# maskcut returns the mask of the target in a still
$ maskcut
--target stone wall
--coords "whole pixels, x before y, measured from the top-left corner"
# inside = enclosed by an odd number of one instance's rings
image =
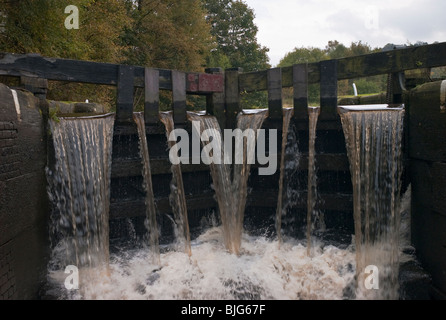
[[[45,167],[46,163],[46,132],[41,110],[39,109],[40,101],[29,92],[17,89],[15,98],[11,89],[0,83],[0,300],[9,299],[36,299],[46,272],[49,251],[48,238],[48,203],[46,189]]]
[[[446,81],[438,81],[421,85],[410,92],[408,104],[409,114],[409,137],[410,175],[412,186],[412,240],[418,256],[426,270],[431,273],[433,282],[432,291],[434,298],[446,299],[446,138]]]

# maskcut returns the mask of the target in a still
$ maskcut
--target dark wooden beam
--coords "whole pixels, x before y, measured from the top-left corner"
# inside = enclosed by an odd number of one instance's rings
[[[294,118],[304,120],[302,119],[308,120],[308,64],[299,64],[293,66],[293,89],[294,111]]]
[[[133,108],[134,86],[134,70],[133,66],[125,65],[120,65],[118,69],[118,79],[117,94],[116,117],[116,121],[120,123],[127,123],[133,121]]]
[[[186,96],[186,74],[183,72],[172,70],[172,97],[173,119],[175,124],[185,124],[187,121]]]
[[[235,68],[233,69],[227,69],[225,72],[225,94],[226,116],[226,128],[234,129],[237,124],[237,116],[241,111],[240,99],[240,95],[239,78],[241,70],[240,68]]]
[[[110,214],[109,212],[110,219],[114,219],[126,217],[137,217],[146,215],[144,199],[134,200],[122,202],[111,203],[110,206]],[[191,211],[196,210],[207,209],[212,208],[217,206],[217,203],[214,197],[214,193],[205,194],[192,196],[187,196],[186,199],[187,208]],[[156,199],[156,207],[158,213],[172,213],[172,209],[168,198],[162,198],[160,199]]]
[[[274,120],[278,120],[282,119],[283,115],[282,106],[282,72],[281,68],[274,68],[267,71],[268,93],[268,104],[269,118]]]
[[[318,194],[324,201],[320,205],[320,209],[325,210],[348,211],[353,211],[353,198],[351,194]],[[264,190],[266,191],[253,193],[248,196],[247,202],[247,206],[259,207],[268,208],[275,208],[277,205],[277,190],[273,191]],[[302,192],[300,197],[296,204],[296,208],[307,208],[307,192]]]
[[[151,68],[145,68],[145,105],[144,109],[145,121],[146,125],[155,125],[160,122],[159,117],[159,71]]]
[[[338,60],[338,69],[337,80],[365,77],[384,74],[401,72],[407,70],[438,67],[446,65],[446,42],[441,43],[411,47],[389,51],[344,58]],[[263,71],[244,73],[240,75],[240,90],[248,92],[263,90],[267,90],[267,73],[265,69]],[[320,83],[319,62],[308,64],[308,84]],[[293,87],[293,67],[282,67],[282,83],[283,87]]]
[[[43,57],[37,54],[22,54],[0,53],[0,75],[19,77],[23,76],[35,78],[41,78],[53,81],[62,81],[116,86],[118,82],[118,73],[119,65],[115,64],[76,60]],[[206,95],[215,92],[224,92],[223,86],[224,80],[223,75],[219,74],[187,73],[187,77],[194,80],[187,82],[186,91],[191,94],[202,94]],[[159,73],[159,84],[160,90],[172,90],[171,71],[164,69],[156,69]],[[137,66],[133,66],[134,70],[135,81],[134,85],[141,88],[145,88],[145,67]]]
[[[337,70],[338,60],[327,60],[320,62],[320,96],[321,118],[328,119],[333,119],[337,118],[337,94],[338,90],[337,81]]]
[[[225,96],[224,92],[217,92],[206,96],[206,113],[215,116],[219,122],[220,128],[225,128],[226,119],[225,118]],[[205,72],[212,74],[221,74],[223,77],[223,70],[220,68],[208,68]],[[222,87],[224,87],[224,83],[221,83]]]

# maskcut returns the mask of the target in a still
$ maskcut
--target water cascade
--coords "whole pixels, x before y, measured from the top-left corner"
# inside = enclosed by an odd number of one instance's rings
[[[282,223],[283,209],[283,189],[285,174],[285,161],[286,149],[291,118],[294,113],[294,109],[283,109],[283,123],[282,136],[281,151],[280,168],[279,185],[278,198],[276,212],[276,228],[279,245],[282,241],[281,227]]]
[[[114,122],[114,116],[110,115],[92,117],[61,118],[49,121],[54,149],[54,165],[47,167],[48,193],[53,206],[51,232],[53,252],[52,263],[55,269],[72,265],[81,271],[94,269],[103,272],[107,272],[109,261],[109,231],[108,224],[109,212],[112,138]]]
[[[307,253],[310,257],[312,244],[312,233],[317,224],[320,229],[324,229],[322,213],[314,211],[315,209],[317,198],[317,178],[316,173],[315,150],[316,131],[317,123],[320,112],[320,107],[308,107],[309,121],[309,141],[308,164],[308,184],[307,191],[308,189],[307,202]]]
[[[146,220],[145,222],[148,233],[150,253],[152,261],[156,264],[160,264],[159,238],[156,217],[156,210],[153,190],[149,151],[148,149],[144,117],[144,113],[134,113],[133,116],[137,125],[139,140],[140,155],[142,159],[144,184],[144,190],[146,193],[145,203],[146,207]]]
[[[253,157],[255,150],[255,143],[248,143],[244,138],[240,139],[235,139],[234,149],[237,157],[237,152],[242,152],[243,159],[242,163],[235,162],[231,167],[232,161],[228,161],[223,149],[222,132],[216,118],[212,116],[203,116],[190,113],[188,118],[192,121],[199,121],[201,125],[200,128],[200,136],[204,134],[206,139],[203,140],[203,147],[207,149],[210,145],[215,146],[221,150],[213,150],[213,157],[218,157],[220,161],[213,161],[209,163],[215,191],[223,227],[225,245],[228,251],[238,255],[240,252],[243,228],[243,221],[248,189],[247,183],[249,177],[251,164],[246,160]],[[267,111],[263,110],[255,113],[239,113],[237,120],[237,128],[243,132],[247,129],[252,129],[256,134],[267,115]],[[208,146],[207,141],[212,141]],[[255,133],[253,139],[257,138]]]
[[[358,298],[398,299],[399,243],[400,205],[402,162],[402,153],[401,149],[403,126],[404,108],[390,108],[381,106],[340,107],[339,111],[345,136],[353,187],[355,230],[356,267],[358,290]],[[379,281],[371,283],[370,274],[372,270],[379,275]]]
[[[181,166],[180,164],[172,164],[171,167],[172,174],[171,193],[169,198],[170,204],[173,209],[176,222],[177,234],[177,241],[184,243],[185,251],[189,256],[192,254],[191,249],[189,225],[188,220],[186,199],[184,190]],[[165,126],[168,139],[174,132],[174,124],[172,112],[164,113],[164,112],[160,114],[162,122]],[[169,147],[171,149],[176,140],[176,137],[172,137],[175,139],[169,139]]]
[[[170,202],[174,211],[179,239],[185,242],[185,250],[169,250],[160,252],[144,119],[142,113],[135,113],[134,118],[139,131],[141,156],[144,166],[148,233],[150,238],[150,248],[136,248],[114,253],[108,258],[108,199],[111,158],[111,142],[114,118],[108,117],[66,119],[50,123],[54,138],[56,165],[48,173],[52,198],[60,217],[54,215],[60,240],[57,251],[69,258],[59,262],[58,270],[69,264],[102,270],[97,266],[108,265],[108,276],[104,282],[98,277],[83,282],[81,295],[67,297],[62,288],[54,296],[73,299],[336,299],[352,298],[351,291],[357,291],[356,298],[395,298],[398,286],[398,247],[400,152],[403,110],[361,111],[342,109],[340,113],[346,138],[354,188],[355,243],[343,249],[322,242],[301,241],[288,237],[280,237],[281,218],[288,205],[281,197],[291,198],[284,176],[286,172],[295,170],[300,158],[295,144],[287,146],[292,109],[284,109],[282,152],[280,162],[279,195],[276,215],[277,241],[244,233],[243,220],[248,191],[250,160],[255,151],[256,143],[248,143],[250,135],[231,136],[236,144],[225,154],[223,135],[216,117],[188,112],[189,121],[197,121],[192,127],[201,138],[200,158],[209,165],[222,225],[206,227],[198,238],[191,240],[188,231],[187,212],[180,165],[171,165],[172,174]],[[308,227],[311,233],[316,221],[322,222],[315,212],[316,191],[314,139],[319,108],[310,108],[309,174],[308,181]],[[267,115],[267,110],[239,114],[237,127],[240,131],[260,129]],[[365,290],[364,269],[370,265],[378,266],[380,290]],[[175,131],[170,112],[159,115],[169,137]],[[147,251],[155,255],[155,259],[147,260]],[[242,153],[242,161],[234,161]]]

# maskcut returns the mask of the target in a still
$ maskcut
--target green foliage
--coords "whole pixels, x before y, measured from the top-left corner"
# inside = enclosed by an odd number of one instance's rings
[[[380,77],[366,78],[354,79],[353,83],[355,83],[358,93],[359,94],[373,94],[382,92],[386,90],[386,76],[383,77],[379,76]],[[346,93],[351,95],[354,93],[353,90],[353,86],[350,86],[349,91]]]
[[[135,5],[131,5],[134,1],[127,1],[127,8],[132,21],[131,26],[124,29],[122,40],[125,47],[124,54],[126,58],[125,62],[130,64],[188,71],[202,71],[205,64],[205,59],[212,48],[212,38],[209,25],[205,18],[206,13],[202,7],[200,0],[174,0],[170,1],[156,0],[149,1],[138,0]]]
[[[2,0],[1,5],[4,16],[4,32],[0,32],[0,51],[25,54],[30,53],[37,53],[43,56],[115,63],[122,61],[122,49],[119,37],[124,26],[129,25],[129,19],[126,13],[124,0],[105,0],[101,1],[87,0]],[[81,84],[51,82],[49,86],[48,98],[56,100],[74,100],[83,101],[87,99],[111,106],[109,97],[113,95],[111,88],[103,87],[99,88],[94,86]],[[73,29],[69,30],[65,28],[65,19],[69,16],[64,12],[67,5],[76,5],[79,10],[79,30]]]
[[[200,0],[79,0],[0,0],[0,51],[18,53],[38,53],[44,56],[114,63],[124,63],[161,68],[176,69],[187,71],[203,71],[207,57],[213,48],[213,38]],[[55,100],[75,100],[82,101],[86,99],[113,107],[115,95],[114,88],[103,86],[70,83],[50,82],[48,97]],[[68,15],[64,12],[67,5],[76,5],[79,10],[79,29],[66,30],[64,22]],[[140,90],[134,100],[141,101]],[[164,102],[169,99],[162,96]]]
[[[255,15],[253,10],[244,1],[224,0],[203,0],[203,7],[208,11],[207,19],[212,27],[211,32],[215,39],[217,48],[218,55],[228,57],[231,67],[237,67],[242,68],[245,72],[262,70],[270,67],[267,53],[269,49],[260,45],[257,41],[257,35],[258,29],[254,22]]]
[[[203,0],[202,3],[207,12],[207,19],[212,27],[211,32],[214,38],[216,49],[212,50],[207,59],[207,64],[209,67],[236,68],[240,68],[245,72],[257,71],[267,69],[271,67],[267,54],[269,49],[259,44],[257,40],[257,35],[258,29],[254,22],[255,15],[253,10],[244,1],[228,0]],[[243,108],[265,108],[267,105],[267,96],[266,92],[254,92],[256,93],[243,94],[241,98],[241,103]]]
[[[59,117],[57,115],[59,111],[58,108],[53,108],[55,109],[49,109],[49,119],[57,123],[61,122],[60,121]]]

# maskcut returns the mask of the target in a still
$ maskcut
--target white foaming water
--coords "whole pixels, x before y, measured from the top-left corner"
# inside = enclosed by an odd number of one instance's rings
[[[333,246],[315,246],[313,256],[308,258],[306,246],[292,239],[284,239],[279,250],[277,241],[272,241],[262,237],[253,237],[243,234],[244,239],[240,255],[231,254],[225,249],[222,230],[219,226],[208,230],[192,243],[192,257],[184,252],[176,252],[172,251],[161,254],[161,266],[148,264],[147,250],[124,251],[111,257],[110,275],[97,278],[97,282],[91,282],[80,288],[76,295],[71,295],[70,299],[140,300],[253,300],[272,300],[276,299],[287,300],[331,300],[344,299],[344,291],[354,282],[355,270],[355,254],[351,247],[343,250]],[[55,273],[51,276],[55,281],[62,276]]]

